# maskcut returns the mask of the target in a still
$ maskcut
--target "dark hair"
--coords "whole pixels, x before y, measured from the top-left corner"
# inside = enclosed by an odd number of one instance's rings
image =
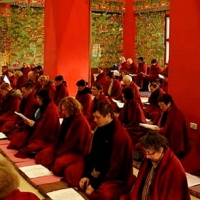
[[[54,80],[57,81],[63,81],[64,79],[62,75],[57,75],[59,76],[56,76]]]
[[[37,65],[36,68],[38,70],[42,70],[42,66],[41,65]]]
[[[150,85],[151,86],[154,88],[160,87],[160,83],[158,82],[151,82]]]
[[[110,78],[114,78],[114,73],[110,71],[109,71],[106,76],[108,76]]]
[[[138,61],[139,60],[143,61],[145,59],[142,57],[138,57]]]
[[[96,104],[95,104],[92,110],[92,114],[93,113],[97,111],[104,117],[108,114],[110,113],[111,114],[111,118],[115,117],[114,116],[113,108],[112,107],[110,103],[104,101],[100,101]]]
[[[152,59],[151,62],[151,64],[157,63],[157,60],[156,59]]]
[[[98,91],[99,89],[101,93],[103,92],[103,88],[101,84],[96,83],[91,87],[96,87]]]
[[[99,65],[98,69],[102,70],[104,69],[100,66]]]
[[[87,86],[88,83],[84,80],[82,79],[76,82],[76,86],[83,86],[81,87],[86,86]]]
[[[174,101],[171,95],[166,93],[162,95],[158,100],[160,102],[162,102],[166,105],[169,103],[173,104],[174,102]]]
[[[21,87],[22,88],[29,89],[33,89],[34,87],[34,86],[33,82],[27,81],[29,82],[24,83]]]
[[[43,89],[39,89],[36,93],[35,96],[38,96],[42,101],[43,105],[47,105],[51,100],[50,101],[49,93],[47,89],[41,88]]]
[[[131,100],[134,99],[135,95],[134,94],[133,88],[131,87],[125,87],[124,89],[123,87],[122,93],[124,94],[124,98],[127,100]]]
[[[141,146],[145,149],[152,149],[156,151],[159,151],[161,146],[162,147],[165,149],[168,147],[168,142],[166,138],[157,131],[151,130],[149,130],[141,139]]]

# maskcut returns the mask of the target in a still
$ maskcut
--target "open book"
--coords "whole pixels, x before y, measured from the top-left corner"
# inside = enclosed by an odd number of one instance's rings
[[[7,139],[7,136],[2,132],[0,132],[0,139]]]
[[[70,200],[84,200],[84,198],[76,191],[72,188],[66,188],[68,189],[63,189],[51,192],[48,192],[47,195],[53,200],[67,200],[65,199]]]
[[[19,116],[25,120],[29,120],[26,116],[21,113],[20,113],[16,111],[14,113]]]
[[[149,129],[154,130],[154,128],[159,127],[156,125],[152,125],[143,123],[139,123],[139,125],[145,128]]]
[[[196,176],[192,175],[188,173],[186,173],[187,180],[188,184],[188,187],[191,187],[196,185],[200,185],[200,178]]]
[[[119,108],[123,108],[124,104],[124,102],[120,102],[119,100],[112,99],[112,101],[116,103],[118,107]]]

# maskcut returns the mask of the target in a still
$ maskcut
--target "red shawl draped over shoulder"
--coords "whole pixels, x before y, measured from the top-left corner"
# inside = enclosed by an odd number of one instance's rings
[[[182,113],[174,103],[169,109],[166,121],[164,125],[160,130],[159,132],[166,137],[169,143],[170,148],[172,149],[176,156],[180,158],[184,156],[189,150],[189,140],[187,132],[187,128],[185,119]],[[159,121],[158,125],[160,126],[160,122]],[[160,119],[161,122],[162,115]]]
[[[125,103],[124,106],[120,112],[119,117],[119,119],[124,126],[128,132],[132,139],[133,144],[136,144],[141,136],[145,133],[145,131],[140,125],[139,127],[139,123],[146,123],[146,119],[144,115],[143,111],[137,101],[133,99]]]
[[[28,138],[26,138],[25,143],[22,145],[27,147],[22,148],[15,156],[18,157],[27,157],[27,156],[29,153],[35,151],[33,152],[41,151],[41,150],[50,146],[56,142],[57,134],[59,132],[60,128],[59,118],[57,106],[52,102],[50,102],[47,107],[41,118],[36,126],[35,130],[32,135]]]
[[[55,94],[54,101],[57,106],[59,105],[61,99],[66,97],[70,95],[69,94],[67,86],[64,84],[59,85],[61,86],[56,86],[56,90]]]
[[[155,172],[150,188],[150,199],[155,200],[190,200],[189,192],[185,172],[180,162],[171,150],[167,148],[162,159],[158,165],[155,171]],[[132,200],[141,200],[141,196],[144,184],[145,181],[148,173],[152,165],[150,160],[149,159],[145,159],[140,168],[132,193]]]

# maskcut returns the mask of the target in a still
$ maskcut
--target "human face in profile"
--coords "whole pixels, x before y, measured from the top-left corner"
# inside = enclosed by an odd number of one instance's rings
[[[66,117],[69,117],[70,115],[68,109],[63,105],[61,105],[61,110],[62,114]]]
[[[167,104],[166,104],[163,102],[159,102],[159,105],[161,109],[165,112],[166,111],[170,108],[171,104],[170,102]]]
[[[143,151],[147,159],[149,159],[155,162],[160,160],[163,153],[163,149],[164,151],[163,147],[159,147],[161,148],[157,151],[156,150],[152,148],[146,149],[144,147]]]

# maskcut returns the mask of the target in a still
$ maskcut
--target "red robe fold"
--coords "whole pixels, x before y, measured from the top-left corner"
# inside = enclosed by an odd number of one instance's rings
[[[176,156],[180,158],[182,157],[188,152],[189,148],[189,140],[187,132],[187,128],[185,119],[182,113],[177,107],[174,103],[169,109],[166,121],[164,125],[160,130],[159,132],[166,137],[169,143],[170,148],[172,149]],[[160,123],[159,121],[158,125],[160,126]],[[161,121],[162,116],[161,116],[160,120]]]
[[[21,76],[17,79],[16,87],[17,89],[21,89],[21,86],[28,81],[28,80],[27,76],[23,75]]]
[[[150,199],[155,200],[188,200],[190,199],[188,187],[185,172],[180,162],[171,150],[167,148],[162,159],[158,165],[155,171],[155,172],[150,188]],[[144,184],[145,181],[148,173],[152,165],[150,160],[149,159],[145,159],[140,168],[139,171],[131,196],[131,198],[125,198],[128,199],[137,200],[141,200],[142,192]]]
[[[18,148],[21,147],[21,142],[26,138],[22,139],[22,134],[24,131],[27,132],[27,126],[24,122],[24,121],[21,117],[17,116],[16,120],[12,123],[7,122],[5,125],[7,125],[8,137],[10,140],[10,146],[9,144],[8,148]],[[32,119],[34,118],[35,108],[36,103],[36,99],[34,95],[34,92],[33,92],[29,94],[29,95],[26,99],[22,99],[21,103],[20,104],[19,112],[25,115],[27,118]],[[18,139],[20,136],[21,140]],[[18,145],[16,146],[14,145]],[[18,146],[19,145],[19,147]]]
[[[144,78],[151,82],[156,81],[157,77],[158,79],[158,74],[161,74],[162,72],[162,68],[157,64],[155,65],[151,65],[150,70],[148,76],[147,76]]]
[[[137,101],[133,99],[125,103],[124,106],[120,112],[119,117],[119,119],[126,129],[130,136],[132,140],[133,145],[137,144],[139,139],[142,137],[145,132],[145,128],[144,130],[140,125],[139,127],[139,123],[146,123],[146,119],[144,115],[143,111]]]
[[[69,93],[66,85],[63,84],[59,86],[56,86],[56,90],[54,100],[55,104],[58,106],[60,102],[60,100],[70,95],[69,94]]]
[[[6,124],[7,122],[15,124],[14,123],[15,119],[16,121],[17,116],[14,112],[16,111],[19,112],[19,107],[21,100],[21,95],[18,91],[12,90],[4,97],[3,96],[0,106],[0,131],[5,133],[7,132],[7,128]]]
[[[82,159],[87,153],[89,149],[91,137],[92,137],[92,133],[89,125],[85,117],[80,113],[73,118],[69,128],[65,134],[65,138],[64,139],[60,144],[59,142],[59,146],[55,148],[55,146],[51,144],[51,147],[40,152],[35,156],[36,163],[41,164],[45,166],[50,167],[53,172],[58,175],[63,175],[66,168]]]
[[[96,83],[100,84],[103,88],[103,92],[105,92],[107,81],[106,74],[107,73],[103,72],[99,74],[98,74],[96,78],[95,83]]]
[[[138,67],[138,65],[137,64],[133,62],[133,63],[127,66],[127,71],[131,74],[136,74]]]
[[[133,173],[132,162],[133,157],[132,154],[132,143],[130,138],[128,134],[125,129],[117,118],[114,118],[115,124],[115,132],[113,138],[113,148],[111,158],[111,162],[110,167],[103,183],[99,186],[97,190],[88,196],[90,200],[118,200],[121,195],[130,191],[135,180]],[[73,186],[79,187],[78,186],[79,179],[75,173],[77,173],[80,175],[81,172],[83,172],[83,163],[79,161],[78,165],[71,166],[65,174],[68,178],[68,182]]]
[[[143,85],[143,78],[142,73],[147,74],[147,66],[145,62],[140,63],[138,65],[137,76],[135,78],[136,83],[141,89]]]
[[[108,91],[110,83],[111,82],[107,82],[106,88],[104,92],[104,94],[110,98],[114,99],[118,99],[120,97],[122,88],[121,84],[118,80],[114,79],[113,85],[111,90],[111,94],[109,96]]]
[[[39,200],[39,199],[35,194],[28,192],[22,192],[18,190],[13,191],[9,196],[8,196],[2,199],[5,200]]]
[[[50,146],[55,143],[57,136],[58,131],[60,128],[59,118],[57,106],[52,102],[50,102],[43,114],[40,120],[39,120],[33,133],[30,137],[26,138],[25,143],[21,146],[25,148],[23,148],[18,152],[16,156],[19,157],[26,157],[28,153],[33,152],[33,151],[36,152],[41,151],[41,150]],[[20,138],[18,138],[14,141],[21,143]]]

